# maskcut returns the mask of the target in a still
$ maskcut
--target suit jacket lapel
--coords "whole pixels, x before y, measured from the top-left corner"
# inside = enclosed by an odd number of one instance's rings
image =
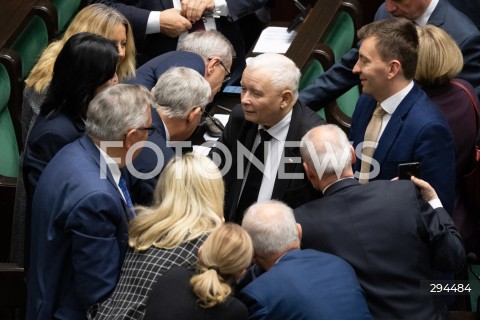
[[[237,139],[237,144],[242,143],[244,147],[248,150],[252,151],[252,149],[258,129],[258,125],[244,120]],[[239,179],[235,171],[234,190],[231,198],[236,203],[232,203],[231,207],[235,214],[237,206],[237,202],[240,197],[240,194],[243,181],[246,177],[244,175],[243,179]],[[237,162],[238,154],[238,145],[235,145],[232,155],[235,164]],[[245,174],[247,163],[246,157],[242,157],[239,161],[243,161],[243,169]],[[236,168],[230,168],[236,171],[239,166],[238,162]]]
[[[447,12],[447,4],[444,0],[440,0],[431,15],[428,21],[428,24],[431,24],[436,26],[439,27],[443,25]]]
[[[286,141],[299,141],[301,137],[301,128],[303,112],[303,106],[297,102],[294,106],[292,110],[292,115],[290,124],[286,139]],[[286,173],[291,173],[295,172],[296,166],[303,164],[299,163],[293,163],[288,160],[292,158],[300,157],[300,151],[299,147],[284,147],[284,153],[283,157],[286,162],[285,164],[280,163],[280,166],[284,165]],[[272,194],[272,199],[278,198],[284,195],[285,191],[289,185],[290,179],[278,179],[278,171],[277,173],[276,180],[274,186]]]
[[[418,86],[414,85],[412,89],[402,101],[392,115],[385,129],[380,138],[378,146],[375,151],[374,158],[379,162],[380,166],[384,163],[386,157],[394,144],[403,125],[403,120],[406,116],[415,103],[418,98],[420,91]]]
[[[83,137],[79,139],[80,144],[82,145],[86,152],[91,158],[99,167],[99,177],[106,176],[108,181],[114,186],[117,191],[118,187],[111,173],[106,164],[101,164],[100,157],[101,157],[100,152],[96,146],[88,135],[84,135]],[[120,198],[121,197],[120,190],[118,194]],[[123,198],[121,198],[122,202],[123,202]]]

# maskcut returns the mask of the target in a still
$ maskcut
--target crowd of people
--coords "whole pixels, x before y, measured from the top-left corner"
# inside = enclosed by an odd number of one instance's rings
[[[268,1],[102,1],[91,1],[74,18],[63,35],[46,48],[26,80],[23,103],[22,130],[25,148],[21,157],[22,174],[17,186],[11,260],[25,266],[27,289],[26,320],[147,319],[450,319],[449,310],[467,310],[463,300],[428,293],[422,283],[459,283],[466,280],[467,253],[480,253],[480,229],[461,177],[472,170],[479,118],[472,110],[480,104],[480,29],[446,0],[387,0],[379,7],[374,20],[358,30],[359,43],[308,87],[299,92],[301,69],[285,55],[267,52],[247,59],[238,20],[265,7]],[[234,106],[220,138],[206,153],[193,150],[191,140],[208,118],[206,107],[225,86],[234,84],[241,87],[238,105]],[[316,111],[358,83],[362,91],[352,116],[349,135],[336,125],[328,124]],[[398,180],[398,165],[419,162],[421,174]]]

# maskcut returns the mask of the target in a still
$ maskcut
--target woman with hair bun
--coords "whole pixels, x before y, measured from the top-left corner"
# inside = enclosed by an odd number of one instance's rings
[[[253,246],[249,234],[237,224],[226,223],[212,232],[199,250],[197,267],[195,272],[179,267],[173,268],[156,282],[150,293],[144,320],[154,320],[163,319],[167,320],[182,319],[194,320],[199,319],[218,319],[235,320],[248,319],[248,310],[242,302],[231,296],[232,292],[231,284],[242,275],[253,259]]]

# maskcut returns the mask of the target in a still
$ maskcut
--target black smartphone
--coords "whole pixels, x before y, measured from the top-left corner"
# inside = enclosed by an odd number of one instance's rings
[[[412,162],[410,163],[402,163],[398,165],[398,177],[399,179],[403,179],[410,180],[410,179],[412,175],[416,177],[421,178],[420,174],[421,174],[420,166],[420,162]]]

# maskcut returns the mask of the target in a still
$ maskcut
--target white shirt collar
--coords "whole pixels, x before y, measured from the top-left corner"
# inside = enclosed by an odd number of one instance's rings
[[[95,145],[98,149],[100,152],[101,158],[102,156],[109,169],[117,186],[118,186],[121,175],[121,173],[118,164],[106,153],[100,148],[96,145]]]
[[[414,84],[412,80],[407,86],[392,96],[381,102],[379,103],[383,106],[382,107],[387,113],[391,115],[396,109],[413,87]]]
[[[258,130],[263,129],[267,131],[272,137],[279,141],[285,141],[287,136],[290,125],[293,109],[293,107],[282,120],[273,126],[268,129],[266,129],[263,125],[259,125]]]
[[[430,17],[437,5],[439,1],[440,0],[432,0],[429,5],[425,11],[420,17],[415,20],[415,23],[420,26],[425,26],[430,18]]]

